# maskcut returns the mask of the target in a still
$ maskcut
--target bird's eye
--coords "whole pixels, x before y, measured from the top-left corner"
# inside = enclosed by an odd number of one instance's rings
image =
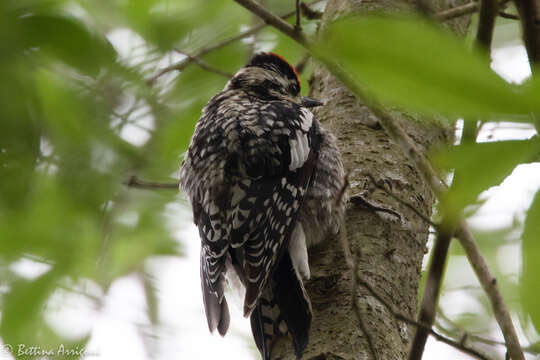
[[[295,95],[299,93],[300,90],[298,85],[294,84],[291,84],[288,89],[288,90],[290,93]]]

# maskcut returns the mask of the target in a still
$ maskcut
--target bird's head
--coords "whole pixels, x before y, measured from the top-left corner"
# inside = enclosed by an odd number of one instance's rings
[[[300,96],[300,82],[298,74],[293,66],[288,63],[280,56],[274,53],[266,53],[262,52],[255,55],[246,66],[240,69],[229,82],[228,87],[246,90],[251,93],[260,98],[271,100],[285,100],[290,101],[305,107],[313,107],[323,105],[320,101],[305,97]]]

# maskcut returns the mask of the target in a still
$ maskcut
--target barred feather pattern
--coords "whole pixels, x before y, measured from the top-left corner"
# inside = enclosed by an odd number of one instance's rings
[[[315,243],[338,231],[346,199],[343,195],[344,173],[335,139],[330,133],[323,129],[310,111],[296,102],[274,96],[271,89],[288,83],[276,72],[288,68],[274,59],[277,65],[264,68],[247,67],[240,70],[224,89],[206,105],[198,122],[180,170],[180,185],[189,197],[193,210],[194,222],[198,227],[201,240],[201,283],[206,315],[210,331],[218,330],[221,335],[226,334],[229,324],[229,312],[224,293],[226,271],[234,271],[246,290],[244,302],[244,316],[251,316],[253,333],[264,360],[269,359],[270,348],[276,337],[289,333],[299,357],[308,343],[308,333],[311,322],[311,306],[300,275],[310,276],[305,246],[302,267],[297,264],[299,256],[288,246],[292,236],[300,236],[302,242]],[[295,71],[287,75],[298,85]]]
[[[245,271],[248,279],[245,309],[245,314],[249,315],[268,280],[279,253],[294,227],[300,206],[316,162],[318,145],[318,124],[309,110],[287,101],[263,101],[249,97],[240,90],[229,90],[219,94],[210,101],[197,125],[180,173],[181,185],[189,196],[193,207],[195,221],[199,228],[206,260],[201,269],[211,291],[220,292],[218,285],[224,266],[224,257],[230,247],[243,247],[245,254]]]

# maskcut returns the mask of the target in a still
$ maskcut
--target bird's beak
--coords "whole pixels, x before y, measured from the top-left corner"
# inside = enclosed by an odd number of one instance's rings
[[[302,97],[301,105],[305,107],[310,108],[320,106],[324,105],[323,104],[321,101],[307,97]]]

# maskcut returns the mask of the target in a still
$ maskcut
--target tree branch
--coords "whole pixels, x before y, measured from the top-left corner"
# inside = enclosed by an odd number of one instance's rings
[[[296,18],[295,27],[297,31],[301,31],[301,13],[300,0],[296,0]]]
[[[434,323],[436,315],[436,311],[444,274],[444,269],[447,261],[449,248],[456,224],[456,220],[452,219],[444,213],[442,223],[438,230],[427,275],[427,280],[422,300],[419,316],[419,322],[426,324],[431,328]],[[494,24],[498,8],[497,0],[482,0],[480,5],[479,22],[476,38],[476,44],[481,47],[489,56],[490,52]],[[425,329],[418,329],[415,335],[409,356],[409,360],[421,360],[429,332]],[[470,121],[465,123],[461,143],[474,142],[476,138],[476,122]],[[461,174],[455,172],[454,177],[454,184]]]
[[[182,71],[193,62],[193,58],[200,58],[209,53],[220,49],[232,43],[255,34],[267,26],[266,22],[256,25],[251,28],[236,35],[226,39],[216,44],[207,47],[203,47],[194,54],[192,54],[192,58],[186,58],[162,69],[151,77],[147,79],[147,83],[150,85],[154,84],[157,79],[168,72],[175,71]],[[296,9],[280,16],[284,19],[288,18],[296,14]],[[312,5],[320,2],[323,0],[316,0],[309,3],[308,5]],[[301,4],[306,6],[306,4]]]
[[[449,246],[457,224],[454,220],[449,219],[447,215],[443,215],[442,225],[439,229],[438,237],[433,250],[433,255],[428,272],[428,276],[419,316],[419,321],[433,326],[436,314],[436,308],[439,294],[442,283],[443,270],[447,259]],[[496,15],[498,11],[498,3],[494,0],[482,0],[480,7],[479,19],[479,23],[476,36],[476,44],[484,49],[489,56],[490,53]],[[412,360],[420,360],[422,356],[427,338],[427,331],[419,329],[415,335],[409,359]],[[477,122],[469,121],[464,124],[462,143],[475,142],[477,131]],[[515,343],[511,345],[516,338],[514,328],[506,308],[498,310],[507,312],[500,317],[501,321],[510,321],[511,327],[504,329],[502,323],[499,323],[504,335],[510,330],[509,337],[508,347],[515,349]],[[518,351],[514,351],[514,356],[518,359],[520,355],[523,357],[518,341],[517,346]],[[457,172],[454,176],[454,184],[461,175]],[[493,301],[491,306],[495,309],[496,305]],[[469,257],[469,261],[472,265],[473,259]],[[502,298],[499,293],[499,297],[502,304]],[[460,226],[465,224],[462,220]]]
[[[372,96],[362,87],[327,54],[323,54],[312,48],[311,44],[303,34],[297,31],[290,25],[266,10],[253,0],[234,0],[238,3],[259,16],[268,24],[283,32],[309,50],[347,87],[360,98],[369,109],[379,120],[381,124],[397,144],[401,146],[408,158],[412,160],[434,192],[439,197],[446,192],[446,187],[427,160],[417,149],[413,141],[398,124],[377,99]],[[508,311],[502,301],[502,297],[497,288],[488,283],[484,284],[486,277],[478,277],[483,286],[489,287],[493,296],[488,295],[500,326],[506,341],[510,356],[515,360],[524,360],[523,354]],[[471,264],[479,258],[485,263],[482,256],[477,248],[473,248],[470,253],[466,252]],[[459,227],[461,231],[466,230],[470,234],[465,221],[459,221]],[[453,227],[449,226],[449,230],[444,231],[451,231]]]
[[[381,212],[389,214],[394,216],[400,221],[402,221],[402,216],[394,210],[374,205],[363,197],[359,192],[358,194],[354,194],[349,197],[349,202],[356,205],[360,206],[368,210],[370,210],[374,212]]]
[[[497,281],[490,271],[487,264],[475,242],[472,234],[463,220],[457,229],[456,236],[459,240],[461,245],[465,251],[470,264],[479,280],[492,305],[494,314],[503,334],[510,357],[515,360],[523,360],[525,359],[511,319],[503,299],[497,285]]]
[[[138,176],[133,175],[127,180],[122,184],[126,185],[128,187],[143,189],[159,189],[178,190],[179,186],[179,183],[166,183],[150,182],[141,180],[136,177]]]
[[[445,10],[433,15],[433,18],[437,20],[449,20],[457,17],[462,16],[473,13],[478,10],[478,2],[475,1],[459,6]]]
[[[376,188],[381,190],[398,202],[408,208],[412,211],[421,219],[426,223],[430,225],[435,229],[437,229],[439,225],[431,220],[426,216],[412,204],[402,199],[389,190],[383,186],[377,183],[375,179],[372,174],[364,172],[363,175],[367,177],[370,181]]]
[[[300,6],[301,10],[304,17],[310,20],[321,19],[323,15],[323,13],[319,11],[311,9],[306,3],[302,2],[301,1]]]
[[[228,73],[210,65],[198,57],[190,55],[181,51],[182,50],[175,49],[176,52],[185,56],[204,70],[217,74],[224,77],[229,78],[233,77],[233,74]]]
[[[440,307],[438,310],[438,315],[447,323],[453,328],[449,329],[439,323],[436,324],[436,327],[444,334],[450,336],[456,336],[455,332],[462,335],[462,337],[478,343],[481,343],[493,346],[502,346],[507,347],[505,342],[492,339],[477,335],[473,333],[469,333],[462,329],[443,312]],[[525,347],[521,349],[527,353],[537,356],[540,355],[540,352],[536,350],[531,347]]]
[[[418,319],[419,322],[427,325],[427,328],[419,328],[414,337],[409,356],[409,360],[420,360],[423,355],[426,341],[435,319],[437,304],[442,284],[442,280],[447,259],[448,252],[454,228],[454,225],[449,222],[447,217],[443,221],[438,229],[437,236],[434,247],[432,251],[432,256],[428,271],[427,278]]]
[[[489,52],[491,48],[491,46],[495,21],[498,11],[498,2],[495,0],[481,0],[480,4],[479,15],[479,22],[476,35],[476,43],[482,47]]]
[[[252,0],[233,0],[254,14],[260,17],[265,23],[274,27],[278,30],[282,32],[298,42],[302,44],[307,44],[307,39],[301,30],[294,27],[285,21],[281,18],[276,16],[267,10],[257,2]]]
[[[433,18],[440,21],[449,20],[462,16],[474,13],[479,9],[479,3],[476,1],[472,1],[472,2],[452,8],[437,13],[433,15]],[[505,4],[509,2],[509,0],[502,0],[497,4],[502,8]]]
[[[531,71],[535,74],[535,66],[540,60],[540,32],[536,25],[536,20],[538,17],[538,9],[535,0],[514,0],[516,6],[521,20],[524,44],[527,50]]]
[[[502,11],[501,10],[498,14],[500,17],[513,20],[520,20],[520,19],[519,15],[512,14]],[[534,20],[536,25],[540,25],[540,21],[538,18]]]

